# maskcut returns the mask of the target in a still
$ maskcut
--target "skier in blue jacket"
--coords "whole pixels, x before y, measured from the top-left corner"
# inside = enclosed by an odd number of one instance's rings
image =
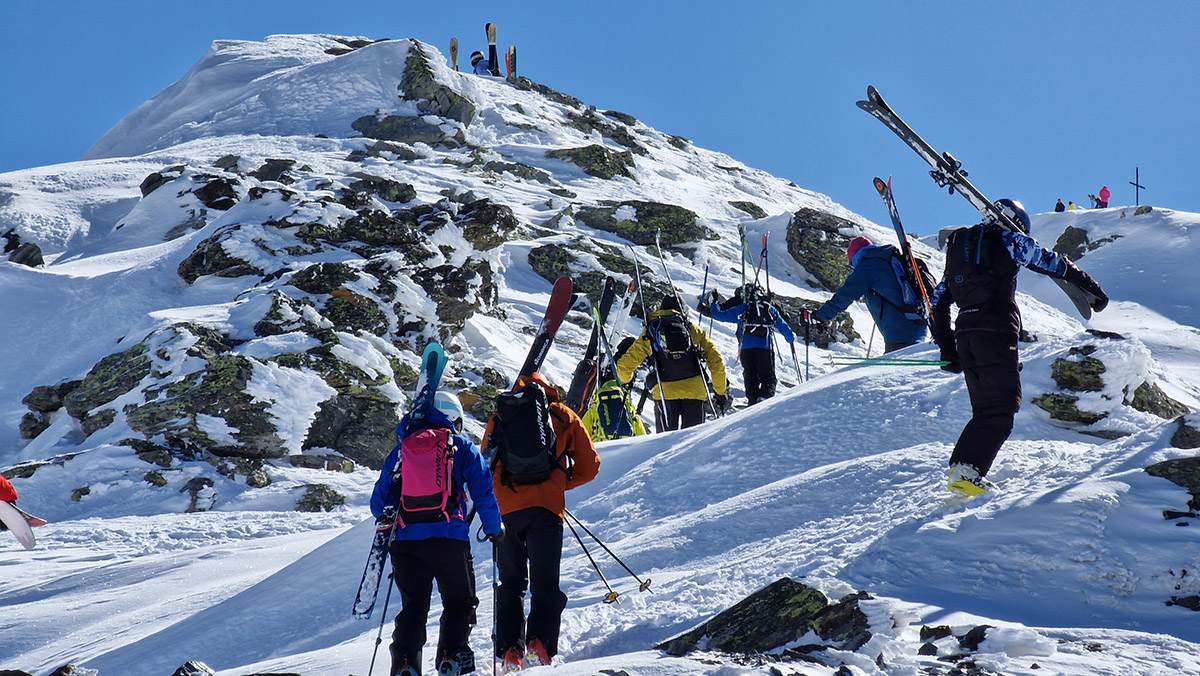
[[[479,75],[494,75],[491,60],[487,59],[482,52],[476,51],[471,54],[470,59],[473,69],[474,74]]]
[[[699,313],[719,321],[738,324],[737,334],[739,339],[739,360],[743,368],[744,385],[749,406],[774,396],[777,384],[773,336],[775,331],[779,331],[790,345],[796,338],[791,328],[773,305],[766,294],[752,282],[746,285],[734,296],[741,301],[723,308],[720,303],[706,303],[703,298],[698,306]]]
[[[852,270],[840,289],[818,309],[811,314],[812,321],[827,322],[848,308],[853,302],[865,296],[868,309],[885,342],[885,353],[924,341],[927,334],[927,325],[924,319],[907,317],[903,311],[902,291],[891,262],[895,249],[890,245],[876,246],[867,237],[859,236],[850,241],[847,251],[847,257]]]
[[[429,523],[398,523],[390,551],[395,580],[404,607],[396,617],[391,650],[393,675],[420,676],[421,651],[426,640],[426,626],[433,584],[436,579],[443,606],[435,664],[440,673],[456,674],[474,667],[474,658],[468,640],[478,603],[469,540],[470,525],[467,520],[467,493],[482,522],[483,530],[494,543],[504,538],[504,531],[489,469],[477,445],[461,433],[463,410],[456,396],[438,391],[429,419],[430,426],[448,428],[455,431],[451,436],[455,449],[452,475],[457,494],[457,505],[448,521]],[[398,443],[385,460],[370,501],[371,510],[377,519],[386,512],[392,513],[388,498],[398,473],[401,447]],[[401,444],[405,437],[408,420],[407,414],[396,428]]]

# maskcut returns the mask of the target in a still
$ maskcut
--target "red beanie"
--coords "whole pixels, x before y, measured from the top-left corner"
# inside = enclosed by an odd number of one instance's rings
[[[854,256],[864,247],[872,245],[872,241],[864,236],[857,236],[850,241],[847,250],[847,259],[849,264],[853,265]]]

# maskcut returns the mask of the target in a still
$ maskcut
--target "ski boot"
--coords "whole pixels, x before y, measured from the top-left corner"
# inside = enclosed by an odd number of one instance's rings
[[[443,654],[438,661],[438,676],[460,676],[474,672],[476,667],[474,654],[468,647],[453,655]]]
[[[975,468],[970,465],[962,463],[956,463],[950,467],[947,487],[949,491],[959,497],[969,500],[988,492],[995,485],[982,477]]]
[[[548,651],[543,642],[537,638],[532,638],[528,641],[525,659],[526,666],[530,667],[550,665],[551,661]]]
[[[504,652],[501,662],[501,673],[507,674],[511,674],[519,672],[524,668],[524,661],[523,656],[517,648],[509,648]]]

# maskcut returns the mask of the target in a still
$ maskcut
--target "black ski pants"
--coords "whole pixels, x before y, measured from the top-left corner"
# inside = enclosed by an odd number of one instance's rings
[[[430,538],[425,540],[393,541],[391,548],[392,564],[403,607],[397,616],[390,650],[392,657],[391,675],[395,676],[407,663],[420,674],[422,650],[427,638],[426,625],[431,602],[433,583],[436,579],[443,606],[436,657],[452,656],[469,649],[468,638],[475,619],[475,611],[478,601],[475,594],[474,573],[470,563],[470,546],[467,541],[445,538]]]
[[[692,427],[704,423],[704,409],[707,401],[692,399],[665,400],[665,414],[662,426],[665,430],[674,430]]]
[[[977,330],[960,332],[956,336],[957,350],[971,402],[972,418],[962,430],[949,462],[971,464],[981,475],[986,475],[1004,442],[1012,432],[1015,414],[1020,410],[1022,395],[1016,333],[995,331]]]
[[[739,360],[743,369],[743,380],[749,405],[754,405],[760,401],[773,397],[776,392],[777,381],[774,351],[766,348],[744,348],[740,351]]]
[[[539,638],[552,658],[556,653],[562,613],[569,598],[560,590],[559,579],[563,540],[563,523],[558,515],[543,507],[531,507],[502,515],[507,535],[496,547],[499,585],[496,591],[496,655],[502,657],[506,649],[515,648],[523,654],[527,641],[533,638]],[[528,590],[530,598],[528,617],[524,612],[524,598]]]

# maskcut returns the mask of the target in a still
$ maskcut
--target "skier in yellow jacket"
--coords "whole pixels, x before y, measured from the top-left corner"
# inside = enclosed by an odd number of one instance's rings
[[[617,362],[617,377],[623,383],[630,383],[634,373],[645,360],[652,357],[658,381],[651,392],[654,399],[661,402],[664,415],[663,427],[668,430],[690,427],[704,422],[704,404],[708,399],[708,384],[704,369],[705,364],[710,374],[714,393],[713,402],[718,411],[728,407],[727,382],[723,360],[708,336],[696,325],[687,320],[676,297],[672,294],[663,298],[658,311],[651,314],[642,333]]]

